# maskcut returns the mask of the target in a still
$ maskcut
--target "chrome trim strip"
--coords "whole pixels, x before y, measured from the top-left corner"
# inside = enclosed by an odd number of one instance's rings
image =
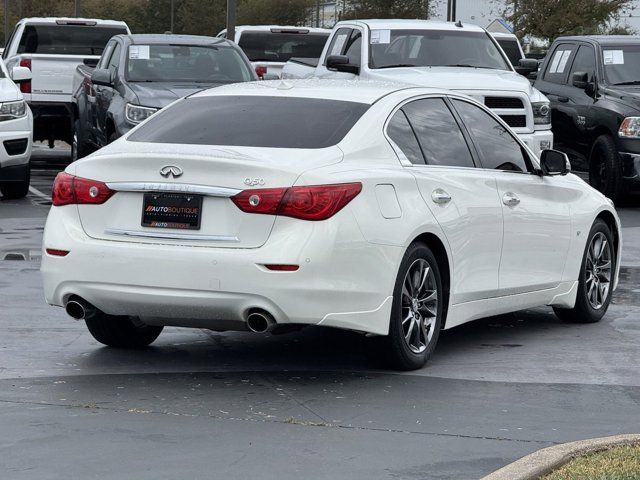
[[[204,241],[227,242],[240,242],[237,236],[214,235],[209,235],[193,234],[172,232],[168,233],[161,232],[139,231],[116,229],[105,229],[104,233],[110,235],[118,235],[132,237],[154,238],[180,240],[197,240]]]
[[[242,190],[224,187],[190,184],[153,182],[111,182],[105,184],[112,190],[123,192],[167,192],[188,193],[216,197],[232,197]]]

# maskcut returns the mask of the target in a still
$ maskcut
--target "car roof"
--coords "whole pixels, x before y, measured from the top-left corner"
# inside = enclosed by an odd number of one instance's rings
[[[332,80],[312,78],[313,79],[259,81],[226,85],[210,89],[194,94],[193,97],[223,96],[275,96],[309,98],[349,101],[361,103],[372,104],[383,97],[396,92],[406,90],[419,90],[421,94],[449,94],[453,92],[442,89],[434,89],[414,86],[404,83],[358,80]],[[301,112],[301,114],[308,113],[312,114],[314,112]]]
[[[105,19],[82,18],[70,17],[27,17],[29,18],[24,18],[18,21],[27,24],[57,24],[58,21],[68,22],[72,25],[76,22],[96,22],[97,25],[103,25],[126,26],[126,22],[117,20]]]
[[[295,30],[307,30],[311,33],[330,33],[332,29],[320,28],[316,27],[296,26],[270,25],[239,25],[235,27],[236,32],[245,30],[266,31],[271,31],[272,29]],[[220,32],[221,33],[226,32],[226,28]]]
[[[365,20],[359,20],[339,22],[339,24],[362,24],[367,26],[371,29],[406,29],[429,30],[473,31],[476,32],[482,32],[486,31],[482,27],[469,23],[461,23],[462,26],[457,26],[458,23],[432,20],[416,20],[394,19],[367,19]]]
[[[636,35],[586,35],[584,36],[572,36],[558,37],[555,41],[591,41],[603,45],[612,44],[636,44],[640,43],[640,36]]]
[[[163,34],[136,34],[126,35],[122,34],[117,36],[129,44],[158,44],[162,45],[170,43],[173,44],[196,45],[225,44],[230,44],[231,42],[223,38],[215,37],[191,35]]]

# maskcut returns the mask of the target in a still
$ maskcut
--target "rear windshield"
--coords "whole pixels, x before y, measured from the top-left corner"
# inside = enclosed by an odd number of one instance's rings
[[[81,55],[101,55],[109,39],[115,35],[127,33],[125,27],[109,27],[66,25],[26,25],[19,43],[17,53],[36,54]]]
[[[512,65],[515,67],[519,65],[519,60],[522,58],[520,49],[518,43],[517,39],[498,39],[497,41],[504,51]]]
[[[312,149],[328,147],[339,143],[368,108],[368,104],[344,101],[285,97],[247,96],[213,96],[209,97],[191,97],[177,103],[153,116],[128,137],[129,141],[160,143],[283,148],[303,148]]]
[[[251,61],[287,62],[292,57],[319,58],[321,54],[329,34],[327,33],[284,33],[262,32],[242,32],[238,45],[239,45]]]
[[[127,79],[132,82],[153,82],[157,81],[170,82],[221,83],[228,83],[249,81],[253,79],[251,70],[239,51],[235,48],[224,46],[167,45],[137,45],[129,46],[127,61]]]

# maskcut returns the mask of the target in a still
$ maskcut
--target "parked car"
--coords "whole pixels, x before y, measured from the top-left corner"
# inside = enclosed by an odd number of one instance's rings
[[[19,85],[30,80],[32,74],[27,68],[18,66],[13,68],[10,74],[2,60],[0,60],[0,141],[3,145],[0,149],[0,192],[4,198],[13,198],[24,197],[28,192],[30,181],[30,160],[32,144],[33,116],[20,91]]]
[[[55,179],[52,207],[44,231],[42,269],[46,301],[83,320],[97,341],[116,347],[137,347],[153,343],[165,325],[262,332],[295,324],[342,328],[371,334],[372,348],[400,369],[421,368],[434,348],[440,331],[477,318],[550,304],[561,318],[576,322],[596,322],[605,314],[617,282],[621,247],[619,220],[612,205],[598,192],[567,171],[567,157],[558,151],[543,150],[540,161],[497,115],[477,101],[460,93],[386,83],[306,80],[236,84],[208,90],[177,101],[98,153],[72,164]]]
[[[617,202],[625,193],[640,190],[640,36],[576,36],[558,38],[551,47],[541,69],[541,75],[534,85],[550,97],[553,129],[559,149],[568,154],[573,169],[579,172],[596,188]]]
[[[512,33],[490,32],[491,36],[496,40],[507,56],[512,66],[516,69],[520,65],[520,61],[526,58],[518,37]]]
[[[3,56],[9,70],[16,66],[27,67],[32,73],[31,80],[20,83],[21,90],[34,115],[34,141],[47,141],[52,149],[55,140],[62,140],[71,143],[72,120],[71,91],[73,74],[78,64],[95,65],[103,51],[108,40],[114,35],[129,32],[127,25],[122,21],[70,18],[25,18],[18,22],[8,40]]]
[[[293,62],[286,63],[281,78],[303,78],[307,77],[394,81],[424,86],[446,88],[469,94],[492,109],[506,121],[536,155],[552,147],[553,139],[550,122],[548,100],[522,76],[517,74],[495,40],[483,29],[474,25],[458,23],[414,20],[368,20],[339,22],[334,28],[321,57],[315,67]]]
[[[117,35],[110,40],[98,64],[96,69],[82,65],[77,67],[73,85],[74,117],[74,129],[72,147],[72,156],[75,160],[109,143],[126,133],[133,127],[176,99],[210,87],[231,83],[257,80],[257,77],[244,53],[233,43],[221,38],[164,34],[160,35]]]
[[[330,32],[328,29],[320,28],[281,26],[245,26],[236,27],[234,40],[246,54],[254,66],[260,78],[278,78],[285,63],[293,57],[305,57],[316,58],[320,56]],[[218,37],[226,38],[226,29],[219,32]]]

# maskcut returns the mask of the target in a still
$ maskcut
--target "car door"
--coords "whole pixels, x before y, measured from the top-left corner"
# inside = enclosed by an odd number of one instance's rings
[[[113,97],[115,93],[115,89],[111,86],[95,86],[96,94],[95,110],[96,132],[97,140],[100,145],[106,145],[108,142],[108,135],[106,127],[107,113]],[[122,45],[118,42],[114,48],[108,63],[105,68],[110,69],[112,81],[116,80],[118,68],[120,61]]]
[[[512,133],[491,114],[477,105],[461,99],[454,99],[453,103],[471,137],[477,151],[482,168],[496,180],[504,221],[504,231],[499,273],[499,287],[501,295],[510,295],[555,287],[561,280],[571,239],[571,227],[570,204],[577,199],[577,193],[564,178],[541,176],[535,173],[528,152]]]
[[[567,96],[567,82],[569,70],[578,47],[573,43],[559,43],[551,54],[545,65],[541,80],[536,81],[535,87],[549,99],[550,103],[552,124],[552,128],[554,135],[554,145],[558,148],[564,150],[563,145],[565,145],[570,137],[568,130],[568,126],[570,122],[568,112],[566,106],[569,100]]]
[[[568,100],[563,108],[565,114],[561,119],[567,123],[563,127],[566,137],[564,143],[574,153],[571,157],[572,168],[580,172],[588,173],[588,159],[590,146],[589,130],[592,126],[589,120],[593,117],[590,113],[594,104],[594,99],[593,95],[596,77],[596,59],[594,46],[586,44],[580,44],[575,56],[569,72],[567,84],[565,88],[565,95]],[[588,82],[593,86],[585,89],[572,86],[573,73],[587,73]]]
[[[476,168],[470,148],[446,100],[437,96],[413,100],[402,105],[392,116],[387,127],[387,134],[404,163],[415,176],[423,199],[442,229],[450,247],[452,259],[451,300],[455,304],[491,297],[497,295],[503,224],[501,208],[493,173]]]

